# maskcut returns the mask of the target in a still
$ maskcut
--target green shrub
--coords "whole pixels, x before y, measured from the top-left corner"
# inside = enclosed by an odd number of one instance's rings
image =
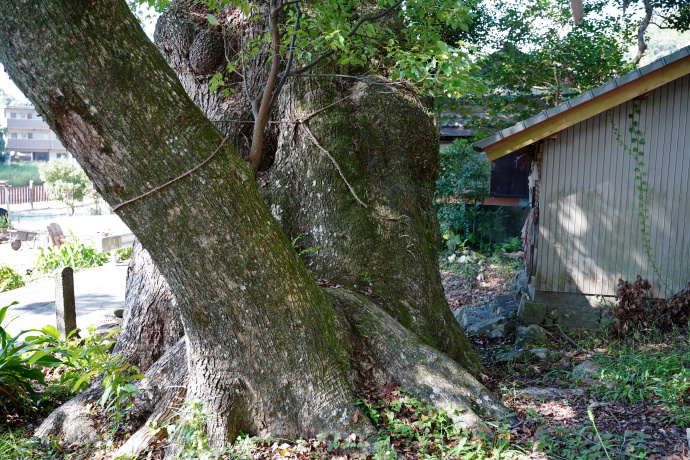
[[[31,180],[33,180],[35,185],[42,185],[43,181],[40,176],[39,171],[39,166],[34,163],[14,163],[8,165],[0,164],[0,180],[7,180],[9,185],[16,187],[27,186],[29,185]]]
[[[11,221],[11,219],[5,216],[0,216],[0,228],[2,228],[13,229],[14,227]]]
[[[81,202],[86,195],[90,182],[83,170],[68,160],[60,159],[61,160],[52,161],[39,169],[40,176],[44,183],[44,187],[47,193],[55,200],[62,201],[67,207],[70,215],[74,212],[74,208],[77,202]]]
[[[20,274],[13,269],[7,266],[0,266],[0,292],[3,292],[22,287],[26,284],[25,283]]]
[[[452,253],[458,245],[466,245],[481,248],[490,248],[493,236],[500,232],[502,209],[489,210],[481,205],[490,193],[491,164],[486,157],[475,152],[466,140],[457,140],[440,152],[440,173],[436,185],[437,211],[441,237],[447,251]]]
[[[470,143],[465,140],[458,139],[445,149],[440,151],[440,171],[436,186],[436,197],[452,196],[461,197],[468,203],[482,203],[490,193],[491,164],[485,155],[481,155],[474,151]]]
[[[54,351],[54,347],[42,348],[38,342],[27,339],[19,340],[25,331],[21,332],[13,337],[8,334],[3,326],[0,326],[0,387],[3,398],[8,399],[7,403],[21,408],[23,399],[29,398],[35,403],[38,399],[33,386],[33,381],[45,385],[45,375],[38,367],[53,367],[63,363],[63,361],[49,354]],[[3,324],[8,308],[18,302],[13,303],[0,309],[0,324]]]
[[[41,247],[36,269],[40,273],[50,273],[59,267],[64,266],[69,266],[75,269],[89,268],[103,265],[109,261],[109,254],[105,253],[98,253],[94,245],[85,246],[83,243],[79,243],[74,235],[70,231],[73,241],[54,248],[52,247]]]
[[[115,260],[118,262],[122,262],[130,259],[131,257],[132,251],[132,247],[125,247],[127,248],[122,248],[117,250],[115,253]]]
[[[114,342],[109,340],[112,335],[122,330],[116,329],[103,338],[97,336],[93,327],[88,328],[89,335],[82,339],[73,336],[74,330],[67,339],[63,339],[55,328],[51,326],[47,326],[39,331],[42,335],[26,338],[32,342],[52,349],[64,358],[63,367],[57,370],[61,375],[50,384],[49,392],[67,395],[80,392],[88,387],[90,378],[101,375],[104,392],[98,403],[110,418],[120,422],[125,416],[127,411],[133,404],[133,396],[138,390],[133,382],[144,377],[138,371],[136,367],[128,364],[122,355],[108,353]]]

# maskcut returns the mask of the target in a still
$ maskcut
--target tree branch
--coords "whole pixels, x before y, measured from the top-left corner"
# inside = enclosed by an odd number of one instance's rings
[[[352,37],[363,23],[381,18],[402,4],[404,0],[399,0],[388,8],[376,14],[360,18],[358,22],[354,25],[347,35],[348,38]],[[294,76],[303,73],[317,65],[320,62],[336,53],[332,49],[316,58],[315,60],[290,74],[287,76]]]
[[[651,22],[653,12],[653,8],[651,4],[650,0],[644,0],[645,12],[645,16],[640,23],[638,27],[638,50],[637,54],[633,60],[633,64],[637,65],[639,63],[647,48],[644,35],[648,27]]]
[[[270,116],[270,104],[278,75],[280,66],[280,59],[279,52],[281,40],[280,32],[278,26],[278,15],[280,11],[279,5],[283,3],[275,0],[271,0],[269,8],[269,28],[271,36],[272,48],[272,58],[271,67],[261,99],[258,112],[258,116],[255,116],[256,123],[254,127],[251,150],[247,159],[251,166],[253,171],[257,172],[263,151],[264,137],[264,131]]]
[[[296,35],[299,28],[299,24],[302,12],[299,7],[299,1],[293,2],[296,15],[295,23],[293,33],[290,42],[288,58],[285,71],[275,87],[269,103],[269,111],[271,110],[285,82],[290,71],[294,55]]]
[[[353,79],[359,81],[365,82],[372,85],[392,86],[397,85],[402,85],[402,82],[383,82],[371,81],[374,79],[371,77],[367,77],[348,75],[341,74],[321,73],[318,74],[311,73],[307,74],[302,74],[290,75],[293,77],[301,77],[305,78],[318,77],[325,77],[346,78]]]

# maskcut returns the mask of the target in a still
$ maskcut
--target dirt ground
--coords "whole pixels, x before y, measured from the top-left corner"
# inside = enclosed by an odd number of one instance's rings
[[[690,460],[690,409],[683,415],[674,414],[659,397],[636,393],[640,377],[632,367],[627,382],[613,384],[594,378],[574,378],[572,372],[575,366],[587,360],[607,359],[615,356],[616,347],[628,345],[640,353],[638,361],[644,361],[645,351],[672,354],[676,352],[681,360],[690,353],[690,338],[686,329],[647,337],[643,333],[633,335],[626,341],[615,341],[603,331],[567,331],[562,334],[557,330],[550,330],[547,342],[539,345],[549,349],[553,357],[543,361],[497,363],[497,355],[512,348],[515,336],[497,339],[475,336],[469,337],[475,351],[488,369],[490,381],[488,385],[491,390],[503,395],[503,401],[518,417],[520,425],[511,431],[513,445],[538,446],[539,451],[531,454],[532,459],[611,459],[646,458],[664,460]],[[442,263],[442,279],[452,310],[507,293],[514,266],[513,261],[484,262],[483,267],[458,267]],[[690,406],[690,387],[677,405]],[[658,379],[660,388],[666,384]]]
[[[551,355],[543,360],[497,362],[498,355],[512,348],[516,337],[493,339],[480,336],[469,336],[470,343],[486,367],[486,386],[502,397],[503,402],[516,416],[519,424],[496,430],[498,437],[509,442],[509,454],[503,455],[493,448],[491,459],[624,460],[631,459],[690,460],[690,338],[687,329],[676,329],[668,333],[636,334],[626,339],[614,338],[603,331],[562,331],[550,329],[546,340],[538,345],[549,349]],[[519,257],[481,257],[480,263],[460,265],[441,262],[442,279],[452,310],[506,293]],[[250,457],[256,459],[356,458],[338,449],[332,452],[327,441],[310,440],[315,455],[295,454],[296,443],[282,441],[277,451],[274,442],[264,441]],[[604,379],[604,374],[575,377],[574,368],[585,361],[599,362],[603,368],[615,366],[617,357],[630,361],[630,373],[622,375],[621,382]],[[640,382],[650,377],[657,358],[679,366],[659,380],[652,392],[642,393]],[[53,452],[56,456],[44,456],[39,458],[65,458],[83,460],[87,458],[109,458],[104,445],[102,454],[72,446],[70,455],[42,445],[35,452]],[[28,437],[40,421],[35,415],[7,418],[6,425],[26,429],[24,436]],[[413,450],[399,448],[396,457],[372,457],[412,460],[431,458]],[[165,443],[162,439],[146,458],[163,458]],[[662,397],[672,385],[685,390],[669,399]],[[649,372],[639,372],[638,362],[649,367]],[[121,432],[115,440],[116,444],[123,441]],[[489,458],[482,455],[458,458]],[[390,438],[393,445],[400,441]]]

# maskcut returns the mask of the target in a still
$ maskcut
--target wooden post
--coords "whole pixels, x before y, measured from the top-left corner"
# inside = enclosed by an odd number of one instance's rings
[[[34,193],[33,180],[30,180],[29,189],[29,198],[32,211],[33,210],[34,202]]]
[[[55,300],[57,329],[63,337],[67,337],[68,334],[77,328],[76,323],[76,315],[75,300],[73,271],[72,267],[66,266],[57,268],[55,275]]]

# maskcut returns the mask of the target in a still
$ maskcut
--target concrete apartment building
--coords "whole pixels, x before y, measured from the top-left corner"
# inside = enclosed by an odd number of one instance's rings
[[[5,151],[10,152],[13,161],[48,161],[60,158],[71,158],[71,154],[67,151],[60,141],[38,114],[32,105],[14,103],[2,108],[2,116],[0,122],[0,127],[8,127],[8,132],[5,137],[6,143]]]

